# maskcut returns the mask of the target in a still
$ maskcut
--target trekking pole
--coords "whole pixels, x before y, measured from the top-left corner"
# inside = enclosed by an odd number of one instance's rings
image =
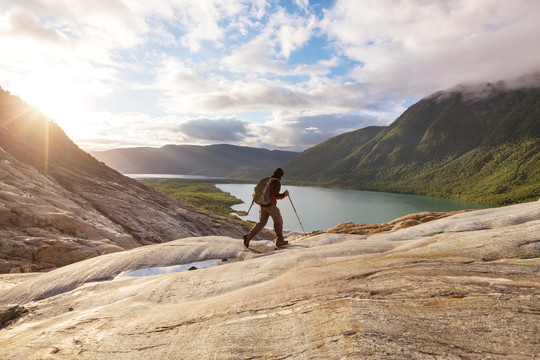
[[[302,228],[304,235],[305,236],[307,236],[304,229],[297,212],[293,203],[291,199],[290,194],[288,197],[290,201],[294,211]]]
[[[247,212],[246,217],[249,213],[249,212],[251,209],[254,202],[255,201],[252,201],[250,206]]]

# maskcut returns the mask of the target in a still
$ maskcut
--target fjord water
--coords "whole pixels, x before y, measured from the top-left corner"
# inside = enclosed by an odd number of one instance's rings
[[[282,191],[289,190],[291,198],[306,232],[328,229],[344,222],[353,222],[370,224],[387,222],[408,214],[427,211],[442,212],[469,209],[489,208],[489,206],[457,200],[414,195],[367,191],[334,189],[298,186],[289,186],[282,184]],[[247,211],[251,203],[251,198],[253,191],[254,184],[216,184],[218,188],[244,201],[243,203],[232,207],[237,211]],[[285,229],[302,232],[302,230],[289,199],[286,198],[277,202],[283,216]],[[247,216],[240,218],[248,220],[258,221],[259,206],[255,204]],[[270,219],[266,227],[273,227],[272,220]]]

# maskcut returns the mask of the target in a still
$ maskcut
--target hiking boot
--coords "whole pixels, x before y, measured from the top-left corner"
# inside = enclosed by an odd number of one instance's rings
[[[244,235],[243,238],[244,245],[247,249],[249,247],[249,243],[250,241],[248,237],[248,235]]]
[[[288,241],[284,240],[282,241],[276,241],[276,246],[279,247],[283,246],[288,244]]]

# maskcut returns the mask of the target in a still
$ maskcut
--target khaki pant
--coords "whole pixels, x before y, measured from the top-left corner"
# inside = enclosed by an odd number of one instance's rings
[[[251,230],[248,234],[249,241],[256,236],[265,226],[270,216],[272,217],[274,225],[274,230],[276,234],[276,242],[279,243],[284,241],[282,230],[283,232],[283,220],[279,208],[275,205],[265,207],[261,206],[260,208],[259,215],[259,221]]]

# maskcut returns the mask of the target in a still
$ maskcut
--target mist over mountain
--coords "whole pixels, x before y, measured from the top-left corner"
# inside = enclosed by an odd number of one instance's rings
[[[0,88],[0,273],[37,271],[58,267],[99,255],[192,236],[224,234],[239,236],[243,233],[242,227],[229,219],[212,216],[195,210],[172,198],[158,192],[109,168],[76,146],[65,134],[59,126],[23,101]]]
[[[518,79],[512,83],[505,82],[470,86],[460,86],[428,96],[412,106],[387,127],[370,127],[337,136],[305,151],[286,166],[289,178],[327,185],[350,188],[421,194],[467,200],[496,205],[500,205],[537,199],[540,194],[540,87],[535,76]]]
[[[222,144],[205,146],[187,145],[167,145],[160,148],[151,148],[147,147],[118,149],[91,152],[92,155],[109,166],[124,174],[184,174],[217,175],[222,176],[230,174],[243,167],[248,167],[254,169],[270,169],[287,163],[296,157],[299,153],[289,151],[271,150]]]

